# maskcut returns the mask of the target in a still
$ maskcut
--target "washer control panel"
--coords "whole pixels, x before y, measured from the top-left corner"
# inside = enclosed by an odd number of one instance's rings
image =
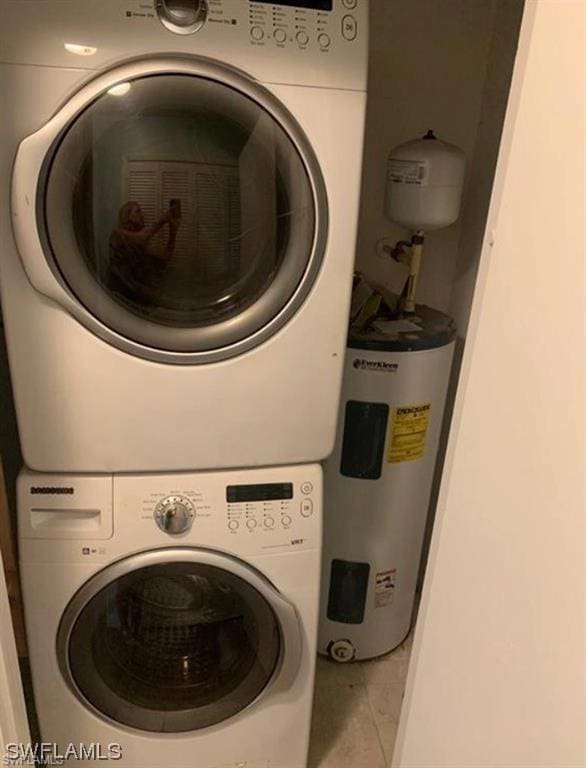
[[[289,548],[304,549],[318,546],[320,541],[322,498],[322,475],[320,465],[306,465],[245,470],[139,476],[128,475],[114,476],[114,526],[117,536],[132,536],[132,541],[143,539],[143,545],[156,544],[164,545],[171,538],[185,545],[216,547],[249,553],[271,552]]]
[[[27,558],[42,558],[42,562],[63,562],[64,552],[68,552],[75,562],[104,563],[130,552],[179,545],[221,550],[239,556],[273,555],[278,553],[314,550],[321,546],[323,469],[317,464],[189,473],[98,475],[46,475],[23,470],[18,480],[19,537]]]
[[[276,483],[228,486],[226,496],[227,505],[226,516],[227,527],[232,534],[241,533],[270,533],[276,530],[287,531],[303,523],[303,519],[311,518],[316,510],[313,498],[314,486],[310,480],[303,480],[297,484],[291,483]]]

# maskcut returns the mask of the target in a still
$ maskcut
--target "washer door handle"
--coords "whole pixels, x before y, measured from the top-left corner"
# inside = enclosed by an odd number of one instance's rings
[[[300,629],[301,623],[295,607],[278,593],[272,596],[271,605],[275,611],[281,627],[284,649],[281,666],[278,673],[273,682],[275,686],[286,688],[290,687],[297,675],[301,664],[303,643]],[[278,602],[278,611],[275,603]]]

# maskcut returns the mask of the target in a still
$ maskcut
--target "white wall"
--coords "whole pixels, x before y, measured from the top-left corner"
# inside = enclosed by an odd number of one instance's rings
[[[528,3],[494,195],[471,322],[423,598],[394,763],[397,768],[584,768],[585,763],[585,562],[584,357],[584,144],[584,5],[581,0],[534,0]]]
[[[467,329],[485,228],[505,114],[508,101],[511,78],[517,49],[519,31],[524,5],[523,0],[496,0],[479,116],[475,134],[474,149],[468,158],[467,181],[459,225],[459,240],[451,278],[450,300],[447,312],[455,318],[460,337],[465,337]]]

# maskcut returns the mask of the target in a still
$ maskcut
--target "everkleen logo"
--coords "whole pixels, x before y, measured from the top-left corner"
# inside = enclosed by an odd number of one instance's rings
[[[392,373],[398,371],[399,363],[392,363],[384,361],[373,361],[360,358],[355,358],[353,361],[353,368],[372,371]]]
[[[29,489],[31,494],[69,495],[74,495],[74,487],[43,486],[34,486]]]

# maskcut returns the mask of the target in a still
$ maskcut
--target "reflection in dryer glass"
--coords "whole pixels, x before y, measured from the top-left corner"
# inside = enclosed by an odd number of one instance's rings
[[[130,314],[170,327],[199,327],[235,317],[256,302],[272,284],[287,258],[298,262],[299,280],[310,258],[315,224],[312,192],[302,160],[282,126],[251,98],[222,83],[187,75],[159,75],[138,78],[102,94],[80,114],[64,133],[53,159],[46,186],[45,212],[48,241],[57,265],[74,294],[109,326],[116,328],[115,307],[99,306],[99,294]],[[299,281],[297,277],[287,290],[291,293]]]
[[[70,637],[69,662],[74,681],[86,700],[104,715],[120,723],[145,730],[176,732],[194,730],[225,720],[252,702],[267,685],[274,673],[279,657],[281,644],[278,623],[271,608],[262,596],[246,582],[223,570],[209,566],[181,563],[146,567],[121,578],[99,592],[80,613]]]

